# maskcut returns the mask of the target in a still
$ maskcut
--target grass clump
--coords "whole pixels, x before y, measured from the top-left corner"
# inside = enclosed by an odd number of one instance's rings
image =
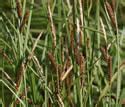
[[[115,0],[110,1],[106,0],[95,0],[97,1],[89,0],[39,0],[10,0],[7,4],[3,4],[1,9],[1,13],[2,17],[0,19],[2,27],[1,26],[2,30],[0,34],[0,79],[1,83],[0,87],[1,91],[0,97],[2,102],[5,106],[24,106],[31,107],[29,106],[37,107],[35,106],[44,107],[77,107],[121,107],[124,103],[125,98],[124,93],[124,82],[122,81],[124,77],[124,57],[125,59],[124,50],[125,39],[124,34],[124,28],[119,20],[118,16],[121,15],[123,16],[122,9],[120,6],[124,7],[123,3]]]

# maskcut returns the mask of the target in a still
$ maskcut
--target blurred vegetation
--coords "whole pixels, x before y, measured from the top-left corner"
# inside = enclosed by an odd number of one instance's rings
[[[1,27],[0,37],[0,91],[1,89],[0,98],[5,107],[11,106],[14,107],[33,107],[82,107],[121,107],[125,105],[125,85],[124,81],[125,75],[125,68],[124,70],[125,62],[125,27],[124,29],[125,21],[125,11],[124,13],[125,4],[125,0],[91,0],[0,0],[0,29]]]

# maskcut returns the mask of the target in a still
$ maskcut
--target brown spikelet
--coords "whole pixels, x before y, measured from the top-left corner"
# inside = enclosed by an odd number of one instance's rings
[[[106,7],[107,10],[111,20],[112,24],[115,29],[117,28],[116,22],[115,15],[112,8],[110,4],[106,1],[105,3]]]
[[[61,37],[61,59],[63,63],[64,61],[64,39],[62,35]]]
[[[81,52],[79,58],[80,56],[80,66],[79,64],[80,68],[80,73],[81,85],[82,87],[84,84],[85,80],[84,76],[85,72],[85,60],[83,55],[82,54]]]
[[[16,0],[16,5],[17,13],[20,20],[22,17],[22,10],[21,3],[18,1],[20,0]]]
[[[84,74],[83,73],[85,70],[85,60],[83,55],[82,54],[81,52],[79,58],[80,56],[79,60],[80,58],[80,74]]]
[[[112,72],[112,58],[113,57],[109,56],[108,60],[107,64],[108,62],[108,73],[109,83],[111,84]]]
[[[78,45],[75,49],[74,47],[74,53],[75,59],[77,64],[80,65],[80,53],[78,49]]]
[[[112,0],[112,5],[111,3],[113,11],[114,13],[116,5],[116,0]]]
[[[52,65],[57,72],[58,67],[54,57],[51,52],[48,52],[48,57]]]
[[[20,31],[21,33],[23,29],[25,24],[27,23],[29,16],[29,12],[30,14],[29,10],[27,10],[24,16],[20,26]]]
[[[26,60],[23,60],[17,72],[16,79],[16,89],[18,92],[18,88],[19,88],[24,75],[25,70],[26,68],[27,62],[24,61]]]
[[[109,84],[111,84],[112,72],[112,58],[108,53],[106,48],[101,47],[101,51],[105,61],[106,61],[108,70],[108,76]]]
[[[61,89],[60,75],[60,71],[62,71],[62,66],[57,64],[55,58],[50,51],[49,53],[48,51],[48,57],[51,63],[51,64],[54,68],[56,72],[56,76],[55,85],[56,86],[55,89],[55,95],[57,99],[58,103],[58,105],[60,105],[62,107],[63,105],[63,104],[60,93]]]
[[[74,54],[76,62],[79,66],[80,70],[81,83],[81,87],[84,83],[84,79],[83,77],[85,70],[85,61],[84,57],[81,52],[80,53],[77,46],[74,50]]]
[[[109,54],[108,56],[107,49],[103,47],[100,48],[101,51],[105,61],[107,62],[108,60]]]

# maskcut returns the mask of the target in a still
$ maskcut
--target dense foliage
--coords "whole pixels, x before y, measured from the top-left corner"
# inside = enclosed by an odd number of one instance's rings
[[[0,26],[2,30],[0,33],[0,86],[1,94],[0,92],[1,103],[7,107],[9,106],[16,107],[25,107],[23,106],[32,107],[80,107],[120,107],[125,104],[125,82],[124,84],[125,71],[124,66],[125,68],[125,36],[124,21],[125,17],[124,12],[125,5],[124,0],[8,0],[8,2],[1,1],[0,8],[1,13],[0,22]]]

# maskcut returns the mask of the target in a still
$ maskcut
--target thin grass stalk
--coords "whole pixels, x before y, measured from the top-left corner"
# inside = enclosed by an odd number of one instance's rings
[[[69,36],[71,32],[71,30],[69,28],[69,24],[67,19],[69,16],[70,15],[66,13],[65,5],[63,1],[62,4],[63,12],[64,16],[65,22],[66,29],[65,27],[66,31],[66,35],[67,33],[66,38],[67,38],[66,42],[68,45],[69,47],[70,43],[70,36]],[[68,11],[71,11],[70,5],[69,1],[66,0],[70,10]]]
[[[77,2],[78,1],[74,0],[72,2],[72,13],[73,25],[73,29],[74,43],[74,48],[76,44],[77,46],[76,41],[77,43],[77,38],[76,31],[77,33],[76,29],[77,31],[76,26],[76,12],[77,14],[76,6]],[[74,96],[73,94],[74,98],[74,103],[77,104],[78,104],[78,100],[77,91],[77,84],[74,84],[73,86],[73,90]],[[73,65],[75,65],[73,71],[74,69],[74,73],[76,73],[76,68],[75,61],[73,61],[74,59],[72,56]],[[78,75],[74,75],[73,80],[74,82],[76,80],[77,76]],[[73,52],[72,55],[73,57]]]
[[[58,64],[58,68],[56,72],[57,79],[56,82],[57,87],[56,90],[57,94],[56,95],[58,102],[58,104],[62,107],[64,107],[63,100],[62,100],[60,92],[61,92],[61,88],[60,75],[59,66]]]
[[[37,57],[34,55],[32,59],[35,64],[38,71],[39,75],[44,82],[43,70],[43,67],[41,66],[39,61]]]
[[[24,27],[27,22],[29,18],[29,10],[27,10],[25,14],[19,27],[19,31],[22,32],[24,28]]]
[[[84,21],[83,16],[83,4],[84,0],[79,0],[79,4],[80,8],[79,6],[80,10],[80,26],[83,26],[83,19]],[[83,35],[84,37],[82,28],[80,28],[80,35],[79,39],[80,41],[80,45],[84,44],[83,43]]]
[[[19,32],[15,27],[13,23],[11,21],[6,15],[4,12],[3,15],[6,19],[15,32],[16,33],[18,37],[19,47],[19,57],[21,58],[23,53],[22,51],[23,47],[22,49],[23,44],[22,46],[23,42],[22,38]],[[16,47],[15,43],[16,44],[14,40],[12,38],[13,42],[13,44],[15,47],[16,52],[18,49],[16,48],[18,45]],[[7,29],[9,32],[11,34],[9,30],[10,29]]]
[[[72,7],[73,5],[72,9],[72,13],[73,21],[73,34],[76,41],[75,34],[76,36],[76,11],[75,7],[77,7],[75,5],[76,1],[74,0],[72,2]]]
[[[73,67],[72,64],[63,75],[60,79],[62,81],[64,81],[68,75],[71,71]]]
[[[35,74],[31,74],[30,78],[31,77],[30,83],[31,81],[31,89],[33,98],[32,99],[34,103],[36,103],[38,96],[36,99],[37,94],[36,89],[36,84],[35,83],[36,79],[34,75]],[[38,73],[37,75],[39,75]],[[32,69],[32,71],[33,71],[33,70]],[[35,71],[34,70],[34,72],[35,72]]]
[[[48,107],[48,93],[46,88],[45,91],[45,107]],[[48,78],[47,66],[45,69],[45,87],[47,87],[47,86],[48,82],[47,84]]]
[[[117,70],[118,74],[117,81],[117,92],[116,103],[116,107],[120,106],[119,105],[119,99],[121,91],[121,75],[122,77],[120,70],[119,71],[120,61],[120,55],[119,50],[120,52],[119,48],[119,44],[120,44],[118,33],[118,28],[117,30],[117,36],[116,34],[117,42],[117,54],[116,52],[117,56]]]
[[[71,51],[73,51],[75,43],[73,30],[71,30],[70,39],[70,45]]]
[[[21,104],[25,107],[25,104],[24,103],[13,90],[2,80],[0,78],[0,83],[1,81],[3,85],[4,84],[11,92],[11,94],[12,92],[14,96],[19,100]]]
[[[59,103],[60,107],[65,107],[61,97],[58,93],[57,96],[57,97],[60,104]]]
[[[30,27],[31,23],[32,13],[33,10],[31,8],[29,15],[27,27],[26,32],[26,36],[24,42],[24,53],[26,51],[28,39],[29,39]],[[31,3],[32,4],[34,4],[34,0],[32,0]],[[24,4],[25,2],[27,0],[24,0]],[[24,7],[24,9],[23,12],[25,9]],[[25,7],[25,4],[24,5]]]
[[[22,16],[21,23],[25,14],[26,8],[26,0],[23,0],[22,12]]]
[[[4,95],[5,91],[5,87],[3,83],[1,88],[3,89],[1,89],[2,95],[2,99],[4,103],[5,101],[5,96]],[[0,79],[0,81],[3,80],[4,76],[3,71],[5,71],[1,68],[0,67],[0,71],[2,71],[2,79]],[[2,60],[2,64],[4,67],[4,60]]]
[[[5,13],[6,12],[2,12],[3,19],[4,17],[10,25],[16,33],[17,35],[18,33],[18,32],[16,28],[12,22],[7,16]]]
[[[52,40],[53,44],[53,48],[57,47],[56,46],[56,30],[53,22],[52,13],[50,7],[50,3],[48,1],[48,8],[47,6],[48,10],[48,16],[51,27],[52,36],[53,42]]]
[[[87,16],[89,19],[90,15],[90,14],[92,7],[93,3],[92,5],[92,0],[87,0],[87,10],[88,8],[87,12]]]
[[[76,20],[76,25],[77,27],[76,32],[77,36],[76,34],[77,38],[76,36],[77,40],[76,38],[77,41],[76,41],[79,46],[83,45],[81,43],[81,35],[80,24],[79,26],[80,23],[78,17]]]
[[[106,32],[102,18],[100,18],[100,21],[102,29],[103,34],[105,41],[107,47],[107,36]]]
[[[16,84],[10,76],[2,69],[1,68],[2,74],[2,78],[3,80],[5,74],[6,79],[11,83],[12,83],[13,86],[16,86]]]
[[[85,25],[81,28],[83,28],[84,31],[84,29],[89,31],[96,32],[102,35],[105,34],[103,32],[94,28],[91,28],[86,25]],[[107,32],[107,36],[111,36],[112,35]]]
[[[58,16],[60,20],[62,16],[62,14],[60,13],[62,13],[61,9],[62,11],[62,3],[63,1],[62,0],[58,0],[58,5],[57,3],[58,7]],[[60,36],[61,31],[61,26],[62,28],[61,22],[58,22],[58,33],[60,38],[61,34]]]
[[[89,31],[91,31],[89,26],[88,28],[89,25],[89,22],[86,21],[84,16],[83,15],[84,22],[84,26],[85,26],[87,27],[83,27],[84,36],[85,46],[86,46],[85,49],[86,60],[86,64],[85,67],[86,65],[87,79],[87,84],[89,84],[90,77],[89,70],[89,62],[90,48],[85,44],[88,44],[88,40],[86,43],[87,38],[89,38]],[[84,106],[87,107],[88,105],[88,103],[89,91],[87,86],[88,94],[86,94],[86,97],[84,99]],[[88,1],[83,0],[83,11],[85,9],[86,3]],[[89,13],[88,10],[88,9],[87,10],[87,18]],[[88,3],[87,4],[87,8],[88,8]],[[90,42],[89,43],[90,45]]]
[[[96,7],[96,16],[97,28],[98,32],[100,30],[100,20],[99,22],[100,14],[100,0],[96,0],[96,1],[98,5]],[[100,46],[100,37],[99,33],[97,33],[97,47],[99,50]],[[99,54],[98,52],[98,56],[99,58]]]
[[[14,40],[10,31],[8,27],[6,26],[5,26],[7,31],[10,36],[12,43],[13,47],[12,49],[9,45],[9,43],[8,43],[2,39],[0,39],[0,41],[4,43],[5,46],[11,50],[13,50],[13,52],[16,60],[17,58],[15,53],[17,52],[17,47],[15,43],[15,40]]]
[[[41,60],[43,60],[45,58],[45,54],[47,50],[47,48],[44,48],[43,51]],[[47,46],[48,40],[48,35],[47,33],[45,40],[44,46]]]
[[[27,68],[24,69],[25,70],[24,73],[23,77],[24,87],[25,98],[24,98],[26,106],[28,107],[28,103],[27,98],[28,100],[27,93],[27,88],[26,77],[26,73],[25,73]],[[27,65],[25,66],[27,67]]]
[[[92,43],[92,48],[89,48],[89,51],[87,47],[86,48],[86,57],[87,61],[86,59],[87,63],[86,64],[87,76],[88,82],[87,80],[88,87],[87,88],[88,92],[86,100],[87,102],[86,101],[86,106],[92,106],[91,91],[91,82],[92,74],[90,69],[89,68],[90,64],[91,66],[93,61],[93,56],[94,44],[95,46],[94,41],[95,37],[93,37],[91,38],[93,45]],[[88,0],[86,1],[87,3],[87,18],[89,19],[91,10],[92,8],[92,0]],[[86,35],[85,40],[87,40],[87,37],[91,36],[90,35],[90,33],[87,29],[86,31]],[[90,22],[88,19],[86,23],[85,21],[85,25],[88,26],[90,25]],[[91,58],[90,60],[89,56],[90,54]]]
[[[51,52],[48,52],[48,57],[51,63],[55,70],[56,72],[58,68],[57,65],[57,64],[54,57]]]
[[[94,57],[94,55],[95,43],[96,45],[95,41],[96,33],[94,32],[92,39],[92,49],[91,54],[90,65],[93,65]],[[90,79],[88,85],[89,83],[89,106],[92,106],[92,98],[91,100],[92,96],[91,98],[92,90],[91,86],[92,84],[90,80],[92,79],[92,74],[93,70],[91,68],[89,71],[90,75]]]
[[[86,53],[85,52],[86,56],[86,64],[87,78],[87,84],[89,84],[90,77],[89,70],[89,59],[90,51],[88,50],[90,50],[86,45],[85,49]],[[84,35],[86,35],[84,38],[85,41],[89,35],[88,30],[86,29],[84,29]],[[87,103],[88,99],[88,94],[87,97],[86,97],[84,106],[87,107],[88,101]],[[86,26],[86,21],[85,24]]]
[[[41,37],[43,32],[41,32],[37,38],[34,44],[30,53],[28,57],[28,60],[31,60],[33,56],[35,50],[39,40],[40,40],[40,36]]]
[[[1,43],[2,43],[8,48],[11,50],[12,49],[8,43],[1,38],[0,39]]]

